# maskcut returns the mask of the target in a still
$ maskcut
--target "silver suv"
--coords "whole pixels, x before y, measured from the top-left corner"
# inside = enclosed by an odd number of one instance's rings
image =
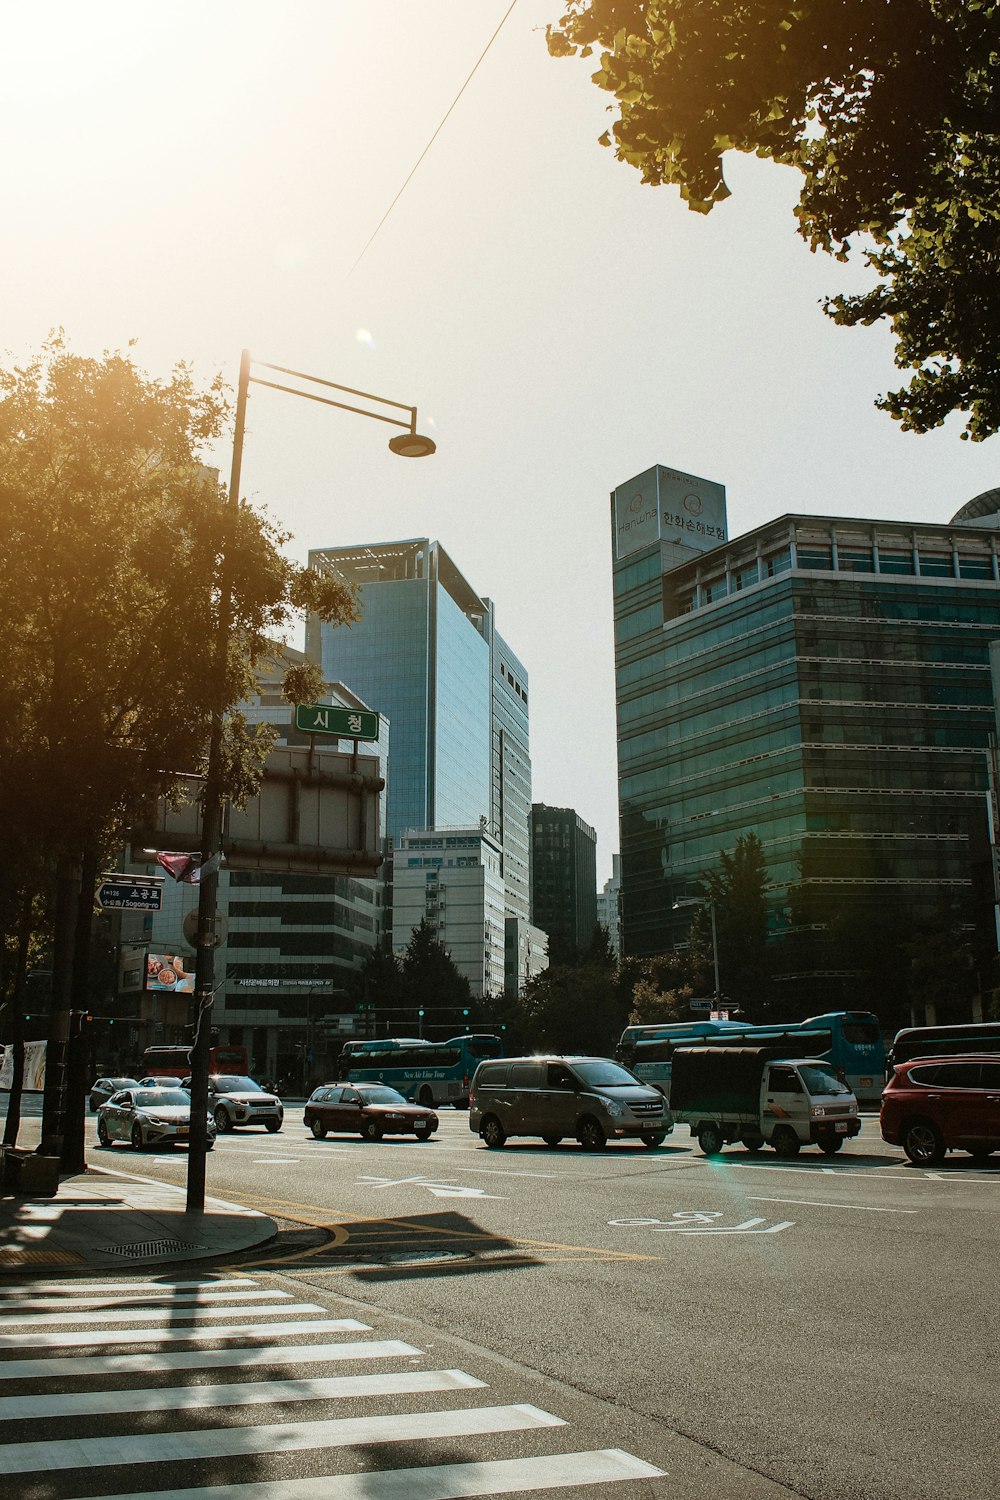
[[[283,1106],[277,1096],[264,1090],[250,1077],[238,1075],[214,1074],[208,1077],[208,1107],[221,1134],[242,1126],[263,1125],[272,1134],[280,1130],[283,1122]],[[183,1086],[189,1088],[191,1080],[186,1078]]]
[[[600,1150],[610,1138],[636,1138],[649,1148],[658,1147],[672,1128],[672,1118],[662,1094],[615,1061],[601,1057],[551,1055],[484,1061],[476,1069],[470,1092],[470,1126],[492,1150],[503,1146],[509,1135],[538,1135],[552,1148],[568,1137],[577,1139],[585,1150]]]

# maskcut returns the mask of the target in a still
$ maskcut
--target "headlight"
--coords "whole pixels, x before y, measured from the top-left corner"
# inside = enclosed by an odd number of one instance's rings
[[[602,1096],[597,1096],[600,1104],[606,1109],[607,1113],[613,1117],[620,1116],[624,1111],[624,1106],[618,1102],[609,1098]]]
[[[825,1117],[826,1113],[825,1107],[819,1106],[812,1106],[810,1112],[812,1118]]]

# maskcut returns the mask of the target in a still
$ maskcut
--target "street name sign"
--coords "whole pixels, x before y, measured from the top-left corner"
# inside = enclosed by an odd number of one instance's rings
[[[97,891],[97,899],[103,909],[117,909],[159,911],[162,905],[162,881],[134,878],[124,875],[110,875],[104,877]]]
[[[350,709],[322,704],[306,705],[298,703],[295,707],[295,726],[298,731],[313,734],[328,734],[336,737],[368,741],[377,741],[379,721],[377,712]]]

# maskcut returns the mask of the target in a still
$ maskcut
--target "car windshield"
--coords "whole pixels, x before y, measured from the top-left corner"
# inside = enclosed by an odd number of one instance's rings
[[[263,1092],[260,1085],[250,1077],[238,1075],[215,1075],[212,1080],[217,1092]]]
[[[157,1108],[169,1106],[190,1106],[190,1098],[187,1092],[180,1088],[148,1088],[136,1090],[135,1099],[137,1105],[142,1108]]]
[[[572,1063],[573,1071],[587,1084],[594,1087],[632,1086],[641,1082],[630,1070],[610,1060],[599,1059]]]
[[[815,1065],[800,1065],[799,1071],[804,1081],[807,1092],[811,1095],[839,1095],[850,1094],[851,1090],[841,1081],[831,1069]]]
[[[136,1086],[137,1082],[134,1078],[128,1077],[118,1077],[99,1080],[95,1087],[104,1088],[109,1088],[114,1091]]]
[[[373,1103],[378,1104],[405,1105],[408,1101],[396,1090],[388,1086],[377,1086],[369,1088],[359,1089],[364,1103],[369,1104]]]

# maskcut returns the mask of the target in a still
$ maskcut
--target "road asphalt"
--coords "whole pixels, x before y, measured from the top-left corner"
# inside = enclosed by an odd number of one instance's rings
[[[86,1173],[61,1178],[55,1196],[0,1195],[0,1275],[51,1274],[53,1267],[88,1269],[143,1267],[219,1257],[266,1244],[278,1235],[278,1225],[265,1214],[219,1199],[207,1197],[203,1214],[187,1213],[185,1191],[151,1179],[92,1167]]]

